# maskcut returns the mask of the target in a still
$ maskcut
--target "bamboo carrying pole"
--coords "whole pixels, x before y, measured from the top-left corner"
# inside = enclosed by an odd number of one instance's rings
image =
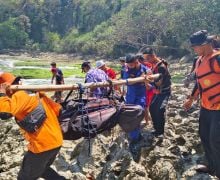
[[[79,86],[78,84],[69,85],[71,84],[66,85],[65,84],[61,85],[12,85],[8,88],[11,89],[13,91],[23,90],[34,91],[57,91],[72,90],[76,90],[80,87]],[[113,80],[112,83],[113,87],[115,85],[124,85],[136,83],[141,82],[151,82],[151,80],[157,78],[158,76],[158,74],[154,74],[156,75],[146,75],[145,77],[131,78],[130,78],[126,80]],[[88,88],[105,87],[110,86],[110,83],[107,81],[103,81],[105,82],[100,82],[86,83],[82,84],[83,87]]]

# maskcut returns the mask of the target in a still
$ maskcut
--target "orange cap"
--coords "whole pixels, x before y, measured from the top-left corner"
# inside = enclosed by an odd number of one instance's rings
[[[22,77],[16,77],[12,74],[7,72],[4,72],[0,73],[0,84],[6,83],[11,84],[16,80],[19,78],[19,79]]]

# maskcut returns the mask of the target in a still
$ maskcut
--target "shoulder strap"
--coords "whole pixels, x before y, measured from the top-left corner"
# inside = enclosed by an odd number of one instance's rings
[[[157,63],[153,69],[154,72],[155,70],[158,71],[158,67],[162,64],[164,64],[167,70],[168,66],[167,68],[168,64],[167,61],[163,60],[165,59],[160,59],[160,62]],[[169,74],[168,70],[167,71]],[[157,73],[157,72],[156,71],[156,73]]]
[[[195,69],[199,67],[201,63],[202,56],[199,56],[195,63]]]
[[[220,64],[220,51],[215,52],[213,55],[212,55],[210,59],[210,64],[209,62],[210,66],[211,72],[215,73],[220,74],[220,72],[216,72],[214,68],[214,61],[216,61],[217,59],[219,66]]]
[[[164,59],[161,58],[161,62],[167,67],[168,66],[168,62]]]
[[[162,63],[162,61],[158,62],[153,68],[154,73],[156,71],[158,70],[158,65],[159,67]],[[157,73],[158,72],[156,72],[156,73]]]

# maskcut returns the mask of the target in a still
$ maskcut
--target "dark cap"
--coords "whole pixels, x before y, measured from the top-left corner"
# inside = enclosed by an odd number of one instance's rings
[[[50,66],[51,65],[52,66],[56,65],[56,62],[51,62]]]
[[[81,68],[82,69],[86,67],[91,67],[91,63],[88,61],[86,61],[82,63]]]
[[[126,63],[130,63],[135,62],[136,58],[137,57],[133,54],[128,54],[127,56],[126,54],[125,61]]]
[[[143,52],[143,54],[146,54],[151,55],[155,54],[154,50],[151,48],[146,48]]]
[[[200,31],[193,33],[190,37],[191,46],[198,46],[210,43],[212,42],[213,36],[208,36],[208,34],[207,30],[200,30]]]

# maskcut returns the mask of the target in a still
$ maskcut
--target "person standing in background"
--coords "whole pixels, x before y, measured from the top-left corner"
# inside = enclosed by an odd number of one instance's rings
[[[100,61],[96,61],[96,68],[97,68],[105,72],[107,75],[110,81],[111,80],[116,80],[116,73],[112,68],[108,67],[104,61],[105,60],[98,60]],[[119,88],[119,86],[114,86],[114,90],[118,91],[121,95]]]
[[[53,84],[55,78],[55,84],[58,85],[64,84],[64,80],[63,73],[61,70],[62,69],[57,68],[57,66],[55,62],[53,62],[49,65],[51,65],[52,78],[51,79],[51,84]],[[55,101],[59,103],[62,102],[62,91],[57,91],[55,92],[53,97]]]
[[[102,60],[98,60],[100,61],[96,61],[96,68],[103,70],[108,76],[110,80],[112,80],[116,79],[116,72],[111,68],[107,66],[106,65],[104,61]]]

